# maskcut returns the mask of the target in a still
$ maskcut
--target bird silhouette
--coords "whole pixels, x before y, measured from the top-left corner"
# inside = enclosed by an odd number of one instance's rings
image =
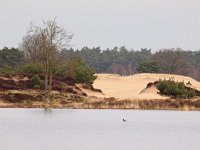
[[[123,122],[127,122],[127,120],[123,119]]]

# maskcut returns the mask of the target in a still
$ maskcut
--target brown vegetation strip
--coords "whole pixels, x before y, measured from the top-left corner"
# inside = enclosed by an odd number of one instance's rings
[[[138,100],[140,101],[124,100],[119,101],[111,98],[112,99],[108,99],[90,102],[86,101],[85,102],[73,100],[66,101],[65,104],[63,101],[57,102],[51,105],[52,108],[69,109],[67,108],[74,109],[131,109],[150,110],[192,110],[199,111],[200,109],[200,99],[198,100],[189,100],[177,99],[157,100]],[[32,101],[32,102],[27,103],[23,102],[13,103],[9,103],[9,105],[0,105],[1,109],[2,107],[15,108],[43,108],[44,104],[41,102],[36,102]]]
[[[145,100],[133,101],[129,100],[117,101],[113,100],[103,101],[98,101],[90,103],[86,103],[82,106],[83,108],[100,109],[133,109],[152,110],[200,110],[200,100],[190,101],[192,100],[176,99],[169,99],[165,100]]]

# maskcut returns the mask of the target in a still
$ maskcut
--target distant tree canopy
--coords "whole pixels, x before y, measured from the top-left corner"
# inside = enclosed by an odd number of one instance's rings
[[[160,71],[160,72],[164,73],[173,74],[187,74],[187,70],[185,69],[189,68],[189,60],[187,58],[186,52],[180,49],[163,49],[157,52],[152,56],[154,61],[159,65]]]
[[[119,74],[124,76],[131,75],[137,73],[163,73],[184,75],[189,76],[198,80],[200,80],[200,51],[184,51],[180,48],[176,49],[162,49],[154,53],[152,53],[150,49],[142,49],[138,51],[130,50],[123,46],[121,47],[115,47],[112,49],[102,49],[98,47],[91,48],[85,47],[79,50],[71,49],[73,48],[67,49],[63,49],[56,53],[56,59],[57,64],[54,69],[56,69],[56,67],[61,70],[55,70],[54,72],[55,74],[59,72],[64,68],[67,69],[66,64],[70,63],[72,66],[72,58],[79,62],[80,58],[85,65],[86,66],[93,68],[93,73],[94,69],[97,73],[108,73]],[[24,59],[24,54],[18,49],[11,49],[5,48],[0,51],[0,67],[5,66],[15,67],[23,63],[27,65],[27,59]],[[31,70],[31,68],[33,72],[35,67],[35,72],[39,72],[42,66],[37,66],[37,62],[25,68],[27,72]],[[68,72],[70,71],[66,71],[66,74],[72,74]],[[15,51],[11,54],[8,54],[12,51]],[[9,57],[5,56],[6,53]],[[34,54],[32,57],[34,58]]]
[[[154,60],[144,60],[146,61],[142,61],[139,65],[138,69],[136,70],[140,73],[158,73],[159,71],[159,67],[156,61]]]
[[[137,73],[137,66],[138,68],[140,62],[145,60],[151,57],[151,50],[145,49],[141,49],[141,51],[135,51],[126,49],[124,46],[119,48],[117,47],[115,47],[112,49],[101,50],[100,47],[89,49],[91,48],[85,47],[83,48],[79,51],[75,51],[79,56],[85,60],[88,65],[94,68],[97,72],[98,73],[111,73],[123,75],[130,75],[136,73]]]
[[[105,50],[98,47],[91,48],[85,47],[80,50],[75,50],[71,49],[69,50],[65,50],[64,54],[69,56],[73,56],[75,55],[80,57],[91,67],[95,69],[97,73],[108,73],[119,74],[124,76],[131,75],[137,73],[164,73],[173,74],[186,75],[194,78],[200,81],[200,51],[184,51],[180,48],[174,49],[162,49],[156,52],[157,53],[152,53],[150,49],[142,49],[139,51],[129,50],[124,46],[122,47],[115,47],[112,49],[107,49]]]
[[[0,51],[0,69],[1,71],[5,71],[9,69],[11,70],[16,69],[16,68],[21,66],[24,62],[24,53],[18,49],[16,48],[9,48],[5,47],[1,50]]]

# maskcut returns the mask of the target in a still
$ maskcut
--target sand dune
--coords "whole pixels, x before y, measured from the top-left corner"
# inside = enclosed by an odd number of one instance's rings
[[[177,81],[181,81],[185,83],[189,82],[192,84],[191,86],[199,90],[200,90],[200,83],[193,79],[189,77],[176,75],[162,74],[154,74],[144,73],[142,74],[137,74],[130,76],[123,77],[118,75],[108,74],[98,74],[98,76],[93,85],[94,85],[95,88],[100,89],[103,91],[104,95],[101,95],[101,97],[113,97],[121,99],[165,99],[169,97],[159,96],[161,95],[157,94],[158,90],[157,91],[156,87],[152,87],[149,89],[145,89],[148,83],[151,82],[157,81],[160,79],[167,79],[172,78]],[[99,95],[95,95],[95,93],[91,93],[88,95],[91,95],[99,97]]]

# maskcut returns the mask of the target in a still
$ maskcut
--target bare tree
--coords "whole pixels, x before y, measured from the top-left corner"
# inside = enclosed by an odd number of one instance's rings
[[[56,20],[56,19],[45,22],[44,20],[42,26],[35,26],[31,25],[31,27],[27,34],[23,39],[22,45],[22,49],[25,51],[26,57],[35,62],[35,61],[40,62],[43,66],[44,70],[45,86],[45,100],[46,104],[49,104],[52,87],[53,68],[55,67],[56,61],[56,52],[62,50],[62,49],[67,47],[73,36],[72,34],[66,33],[66,31],[62,28],[57,25]]]
[[[159,66],[160,72],[164,73],[173,74],[186,74],[188,66],[189,65],[186,56],[186,52],[181,49],[177,48],[179,49],[163,49],[159,51],[154,54],[153,58],[157,63]]]

